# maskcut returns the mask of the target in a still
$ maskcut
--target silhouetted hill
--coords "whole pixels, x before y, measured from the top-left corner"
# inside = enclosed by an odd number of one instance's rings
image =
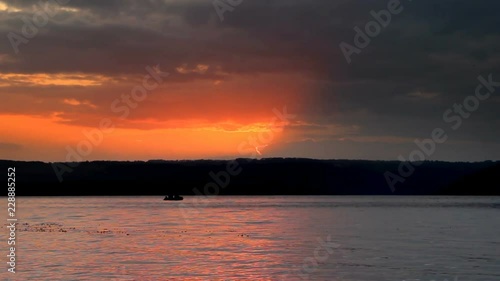
[[[500,187],[499,181],[500,171],[500,163],[497,162],[495,165],[486,168],[476,173],[466,175],[455,182],[445,189],[443,190],[443,194],[471,195],[498,195]]]
[[[384,175],[387,171],[399,176],[400,161],[325,160],[272,158],[259,160],[245,159],[237,159],[233,161],[211,160],[181,161],[116,162],[104,161],[73,163],[54,163],[7,161],[0,161],[0,167],[6,177],[8,167],[16,167],[16,195],[161,195],[173,192],[188,195],[213,193],[217,187],[221,195],[391,195],[450,195],[454,194],[485,195],[500,195],[500,188],[496,175],[500,174],[500,163],[491,161],[478,163],[456,163],[428,161],[415,168],[414,173],[403,181],[396,183],[394,193],[390,188]],[[54,167],[59,171],[63,181],[58,180]],[[73,171],[62,173],[66,169]],[[7,188],[3,189],[6,196]],[[196,187],[200,192],[193,191]]]

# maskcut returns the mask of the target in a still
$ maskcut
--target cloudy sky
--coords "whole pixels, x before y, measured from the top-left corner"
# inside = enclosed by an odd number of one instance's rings
[[[370,12],[386,9],[391,1],[306,0],[216,0],[90,0],[14,1],[0,0],[0,159],[33,160],[45,161],[110,159],[131,160],[254,157],[303,157],[337,159],[397,159],[400,155],[407,159],[418,147],[414,141],[430,138],[434,129],[441,128],[448,138],[444,143],[439,143],[425,159],[460,161],[500,160],[500,86],[486,99],[471,98],[480,84],[478,76],[500,82],[500,2],[491,0],[400,1],[397,14],[391,14],[391,21],[370,39],[369,43],[350,55],[349,64],[340,47],[342,42],[355,47],[355,26],[363,30],[368,22],[375,20]],[[465,99],[469,102],[461,115],[455,110]],[[484,97],[492,87],[483,86],[480,91]],[[104,130],[107,125],[115,129]]]

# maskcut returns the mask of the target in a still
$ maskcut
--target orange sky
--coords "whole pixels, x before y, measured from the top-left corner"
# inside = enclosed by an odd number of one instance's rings
[[[372,20],[369,11],[382,9],[370,1],[318,1],[313,5],[306,1],[279,1],[270,5],[255,1],[246,1],[220,18],[213,6],[205,0],[133,1],[47,1],[46,5],[39,5],[38,1],[0,1],[0,98],[0,159],[56,161],[66,161],[68,148],[73,150],[86,139],[83,130],[96,130],[102,120],[109,120],[117,127],[80,160],[108,159],[131,160],[253,157],[256,145],[265,157],[287,157],[367,159],[395,160],[415,150],[415,139],[427,139],[434,128],[441,127],[450,134],[449,140],[431,156],[431,160],[476,161],[500,158],[499,103],[498,89],[468,118],[452,116],[464,121],[459,130],[452,130],[450,122],[443,119],[443,113],[475,92],[479,74],[498,82],[500,36],[495,28],[499,17],[490,5],[455,5],[452,10],[424,1],[405,11],[365,47],[347,56],[340,46],[356,44],[356,28]],[[246,147],[248,140],[270,130],[267,125],[274,116],[273,109],[285,107],[297,118],[285,123],[269,143],[260,141]],[[462,22],[445,19],[451,15],[460,20],[465,15],[475,16]],[[34,31],[26,21],[33,23],[34,16],[38,26]],[[142,85],[148,88],[144,95],[137,87]],[[129,100],[132,93],[141,100],[136,102]]]
[[[2,150],[2,158],[22,160],[42,160],[46,161],[111,159],[126,160],[257,157],[255,146],[263,153],[287,139],[282,136],[287,127],[299,120],[284,121],[277,118],[273,110],[282,111],[285,106],[290,114],[299,105],[298,98],[301,86],[294,77],[275,75],[256,77],[232,77],[226,81],[196,81],[189,83],[169,83],[168,77],[156,88],[148,92],[146,98],[132,101],[131,105],[120,100],[122,94],[130,93],[131,89],[142,84],[141,78],[147,74],[146,70],[142,76],[112,77],[66,74],[7,74],[3,76],[3,85],[0,90],[7,92],[9,99],[5,107],[12,106],[11,110],[0,115],[0,127],[3,143],[13,143],[17,146]],[[108,120],[115,128],[110,132],[99,127],[103,119]],[[118,99],[118,105],[127,107],[127,115],[123,117],[124,109],[118,112],[110,106]],[[9,88],[16,89],[17,93],[8,93]],[[181,74],[186,70],[178,69]]]

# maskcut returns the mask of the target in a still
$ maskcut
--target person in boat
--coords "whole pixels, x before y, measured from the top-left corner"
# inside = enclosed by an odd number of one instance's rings
[[[174,194],[170,194],[168,195],[163,199],[166,200],[183,200],[183,196],[182,198],[181,196],[177,194],[173,195]]]

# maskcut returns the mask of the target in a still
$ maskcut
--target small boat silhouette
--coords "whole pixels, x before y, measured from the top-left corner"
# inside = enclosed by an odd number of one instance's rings
[[[174,194],[170,194],[166,196],[165,196],[164,200],[167,201],[178,201],[183,200],[183,197],[177,194],[173,195]]]

